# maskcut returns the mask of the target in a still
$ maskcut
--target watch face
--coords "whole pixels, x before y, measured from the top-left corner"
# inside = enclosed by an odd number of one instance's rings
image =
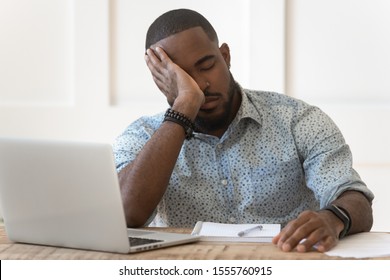
[[[344,237],[348,233],[351,224],[349,216],[346,212],[346,211],[335,205],[331,205],[325,208],[325,209],[329,210],[335,214],[344,224],[344,228],[342,232],[340,233],[339,238],[340,239]]]

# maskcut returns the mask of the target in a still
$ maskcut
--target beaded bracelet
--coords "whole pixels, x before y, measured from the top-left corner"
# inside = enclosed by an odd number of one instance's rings
[[[194,124],[188,117],[181,113],[168,108],[164,116],[164,122],[167,121],[175,122],[183,127],[185,132],[186,137],[187,141],[193,137],[193,133],[195,126]]]

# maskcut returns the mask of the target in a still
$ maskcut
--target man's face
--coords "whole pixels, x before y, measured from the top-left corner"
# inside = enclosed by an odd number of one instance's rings
[[[205,102],[200,109],[196,121],[199,126],[207,131],[218,129],[225,127],[229,124],[238,109],[240,97],[237,97],[236,90],[236,85],[229,70],[230,60],[230,54],[228,46],[225,44],[218,48],[217,42],[212,41],[200,27],[195,27],[173,35],[162,40],[153,45],[152,48],[159,46],[163,48],[173,62],[179,66],[191,76],[205,93]]]

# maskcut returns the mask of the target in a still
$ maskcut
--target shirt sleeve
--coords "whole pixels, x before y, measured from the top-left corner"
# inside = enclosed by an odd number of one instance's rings
[[[113,151],[116,165],[116,169],[118,173],[125,167],[135,159],[146,143],[150,139],[154,132],[159,126],[161,122],[159,117],[144,117],[137,120],[133,123],[128,126],[122,134],[117,137],[113,145]]]
[[[320,203],[320,207],[323,208],[334,200],[343,192],[347,190],[353,190],[362,192],[371,202],[374,197],[373,194],[367,187],[358,174],[353,168],[352,155],[349,147],[345,142],[343,135],[335,124],[326,114],[316,107],[309,107],[301,112],[293,129],[300,158],[303,163],[303,167],[307,186],[315,193],[316,198]]]
[[[129,125],[123,133],[117,137],[113,145],[113,150],[116,167],[118,173],[125,167],[135,159],[146,143],[150,139],[154,132],[159,126],[161,122],[160,118],[157,115],[155,118],[149,117],[144,117],[139,119],[133,123]],[[147,221],[144,226],[149,225],[153,220],[157,213],[156,208]]]

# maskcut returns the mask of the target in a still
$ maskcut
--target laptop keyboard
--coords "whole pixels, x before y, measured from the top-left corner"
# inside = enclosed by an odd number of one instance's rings
[[[129,237],[130,245],[131,246],[135,246],[149,244],[155,243],[163,241],[163,240],[150,239],[134,237]]]

